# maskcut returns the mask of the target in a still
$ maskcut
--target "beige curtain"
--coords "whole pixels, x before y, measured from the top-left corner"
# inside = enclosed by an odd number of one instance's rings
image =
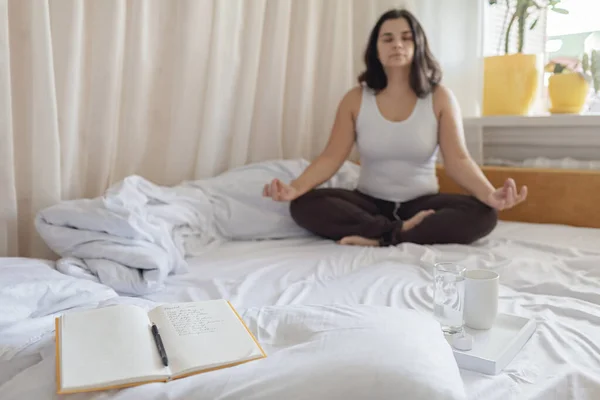
[[[394,6],[408,6],[419,14],[430,13],[416,2],[377,0],[0,0],[0,256],[53,257],[37,236],[32,221],[38,210],[62,200],[98,196],[111,184],[131,174],[139,174],[159,184],[171,185],[186,180],[212,176],[232,167],[267,159],[302,157],[313,158],[325,145],[340,96],[352,86],[362,66],[361,56],[370,29],[381,11]],[[443,48],[444,35],[434,34],[436,47]],[[456,0],[452,3],[475,4],[478,0]],[[437,22],[430,18],[429,26],[434,30]]]

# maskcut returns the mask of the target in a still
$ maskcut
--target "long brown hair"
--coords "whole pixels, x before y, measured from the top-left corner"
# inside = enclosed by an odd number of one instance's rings
[[[367,69],[359,75],[358,79],[359,83],[364,83],[370,88],[377,92],[379,92],[387,86],[387,77],[378,56],[377,43],[381,26],[386,20],[403,18],[406,19],[411,29],[414,42],[414,54],[410,74],[410,86],[417,95],[422,98],[431,93],[440,82],[442,77],[442,72],[439,64],[433,55],[429,47],[427,38],[421,25],[414,15],[405,9],[391,9],[383,14],[372,29],[364,56],[364,61]]]

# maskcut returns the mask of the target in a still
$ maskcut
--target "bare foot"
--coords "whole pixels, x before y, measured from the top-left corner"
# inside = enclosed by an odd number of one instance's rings
[[[348,236],[341,239],[338,243],[342,245],[368,246],[373,247],[380,247],[379,241],[375,239],[371,239],[360,236],[354,235],[356,236]],[[402,228],[403,232],[413,228],[423,221],[426,217],[434,213],[434,210],[425,210],[419,212],[415,215],[409,219],[403,222]]]
[[[348,236],[343,238],[337,243],[344,245],[367,246],[374,247],[378,247],[379,245],[379,241],[375,239],[370,239],[360,236]]]
[[[403,222],[402,231],[406,231],[411,229],[422,222],[426,217],[434,213],[436,211],[432,210],[425,210],[419,212],[415,215],[409,219]]]

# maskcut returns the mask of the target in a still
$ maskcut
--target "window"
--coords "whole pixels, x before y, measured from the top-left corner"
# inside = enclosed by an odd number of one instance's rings
[[[559,7],[568,10],[570,14],[561,14],[550,11],[544,12],[540,17],[534,29],[526,32],[523,52],[539,54],[540,58],[538,66],[541,72],[545,64],[552,60],[577,63],[581,58],[583,53],[595,49],[600,49],[600,0],[562,0]],[[504,40],[503,33],[507,24],[505,0],[500,0],[495,6],[489,6],[487,0],[484,15],[484,56],[490,56],[504,54]],[[543,74],[540,79],[540,88],[537,101],[532,108],[532,114],[546,114],[548,106],[546,99],[547,85],[549,74]],[[510,38],[509,53],[515,52],[517,37],[516,28]],[[513,11],[517,0],[510,0]],[[534,22],[531,18],[528,23]]]
[[[547,60],[559,58],[571,58],[577,60],[581,59],[583,52],[588,52],[593,49],[600,49],[600,2],[596,0],[563,0],[560,5],[569,10],[570,14],[566,15],[551,13],[547,16],[548,21],[546,30],[547,38],[545,51]]]
[[[487,5],[484,12],[484,56],[491,56],[504,54],[505,37],[504,33],[509,22],[511,15],[514,11],[515,0],[510,0],[511,6],[510,12],[507,12],[506,0],[500,0],[497,5],[491,6]],[[545,10],[541,15],[533,30],[528,30],[525,36],[525,41],[523,51],[524,53],[537,54],[544,53],[547,18]],[[509,38],[509,54],[517,51],[517,30],[515,25],[511,30],[511,34]],[[534,20],[529,21],[530,25]],[[488,4],[488,0],[484,1]]]

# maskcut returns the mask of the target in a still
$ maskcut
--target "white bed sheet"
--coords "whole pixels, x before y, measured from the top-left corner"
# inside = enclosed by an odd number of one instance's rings
[[[362,305],[332,306],[286,305],[239,309],[242,317],[254,333],[269,356],[264,360],[169,382],[149,384],[122,390],[111,390],[64,396],[81,400],[161,400],[165,399],[182,400],[210,399],[215,400],[288,400],[394,398],[398,393],[415,400],[465,400],[466,396],[458,369],[448,346],[436,323],[427,316],[412,310]],[[26,259],[0,259],[0,399],[5,400],[38,400],[63,398],[56,395],[56,366],[53,325],[55,316],[70,310],[103,307],[115,304],[134,304],[148,310],[158,304],[145,299],[119,296],[115,291],[104,285],[57,272],[48,261]]]
[[[165,291],[141,298],[122,297],[106,286],[61,274],[51,268],[52,263],[29,260],[6,260],[9,264],[0,264],[0,281],[10,284],[0,288],[2,314],[0,331],[0,399],[55,399],[53,317],[69,309],[132,302],[148,309],[160,302],[229,298],[271,355],[266,361],[164,384],[152,384],[130,389],[68,396],[79,399],[194,399],[199,397],[226,399],[251,398],[261,399],[310,398],[335,389],[342,398],[393,398],[391,394],[406,393],[406,380],[400,379],[406,348],[402,335],[422,339],[409,343],[423,360],[440,364],[423,368],[422,379],[445,389],[462,378],[470,399],[600,399],[600,348],[595,341],[600,335],[600,248],[600,230],[508,223],[501,223],[491,236],[473,246],[452,245],[427,247],[405,244],[396,248],[371,248],[343,247],[316,237],[275,241],[224,243],[190,260],[190,274],[169,277]],[[431,269],[434,262],[456,260],[468,267],[487,267],[501,273],[501,310],[537,318],[538,328],[533,338],[501,375],[491,377],[464,370],[455,376],[439,356],[440,348],[430,330],[419,328],[419,321],[407,323],[402,314],[391,314],[378,306],[415,309],[431,316]],[[396,323],[394,338],[379,335],[381,322],[392,318]],[[361,365],[359,369],[348,369],[348,365]],[[378,337],[372,344],[367,338]],[[379,353],[386,347],[385,358]],[[423,339],[433,346],[423,346]]]
[[[370,248],[348,247],[315,238],[291,239],[276,241],[226,243],[190,260],[190,274],[169,277],[165,291],[144,297],[159,302],[186,301],[220,298],[226,298],[241,309],[264,306],[354,304],[379,305],[414,309],[430,313],[432,301],[432,265],[439,261],[459,261],[468,268],[483,267],[498,271],[501,278],[500,311],[536,318],[538,324],[536,332],[526,346],[503,372],[496,376],[487,376],[469,371],[460,371],[470,399],[600,399],[600,290],[600,230],[543,225],[501,222],[492,234],[473,246],[445,245],[427,247],[407,243],[394,248]]]

